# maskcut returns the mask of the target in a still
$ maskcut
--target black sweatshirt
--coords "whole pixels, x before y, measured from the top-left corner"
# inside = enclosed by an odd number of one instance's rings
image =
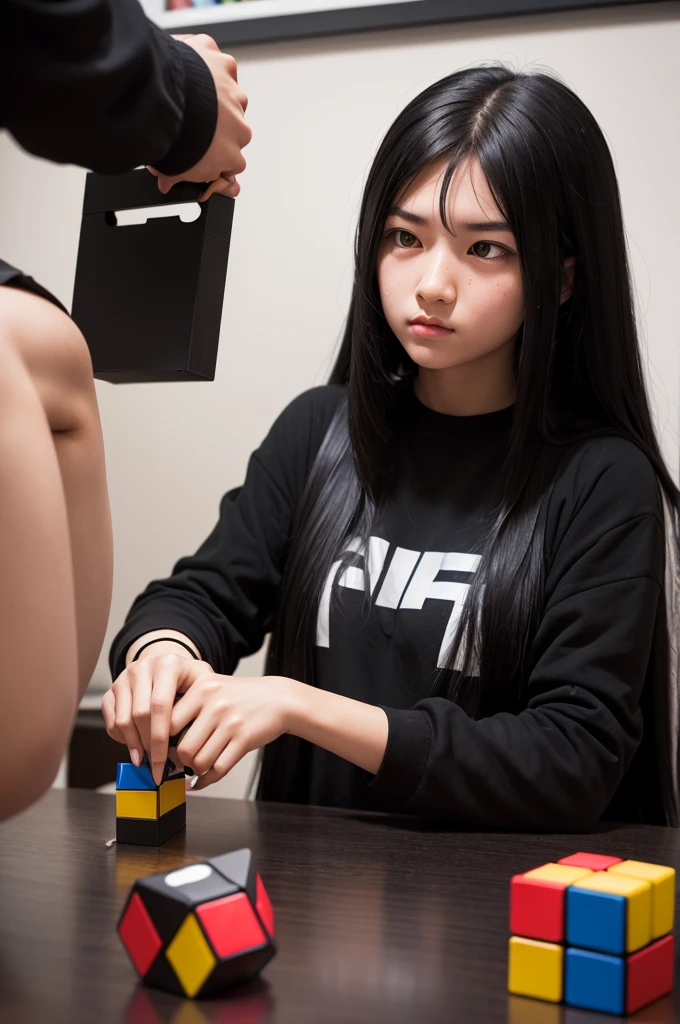
[[[189,46],[166,35],[146,18],[137,0],[1,0],[0,5],[0,127],[6,127],[27,151],[53,161],[76,164],[104,173],[119,173],[146,163],[169,175],[181,174],[199,161],[212,142],[217,120],[217,99],[213,78],[204,60]]]
[[[339,581],[341,604],[329,610],[328,594],[319,602],[315,676],[319,687],[386,709],[390,733],[382,766],[375,777],[314,745],[308,776],[297,779],[287,798],[314,804],[408,812],[439,822],[498,828],[566,831],[588,829],[607,812],[620,819],[662,821],[651,717],[651,652],[660,641],[665,553],[663,514],[655,474],[647,458],[627,440],[607,436],[576,444],[550,495],[546,523],[545,611],[530,652],[526,707],[517,714],[500,712],[478,720],[470,709],[431,694],[450,634],[475,567],[489,514],[494,507],[512,421],[512,409],[468,418],[440,415],[410,396],[399,457],[395,498],[373,528],[368,567],[350,569]],[[250,461],[244,486],[223,496],[218,524],[194,555],[180,559],[169,578],[153,581],[136,600],[112,647],[109,661],[114,680],[123,670],[127,648],[140,635],[163,627],[178,630],[190,637],[216,673],[232,674],[240,658],[258,650],[271,627],[293,515],[314,458],[345,389],[328,385],[303,394],[284,411]],[[370,612],[365,612],[363,572],[368,569],[372,592]]]

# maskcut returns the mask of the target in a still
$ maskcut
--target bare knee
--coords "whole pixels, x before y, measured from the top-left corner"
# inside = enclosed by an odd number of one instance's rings
[[[28,372],[40,398],[52,432],[74,429],[81,424],[88,411],[96,404],[91,357],[83,335],[72,320],[52,303],[31,293],[8,286],[0,286],[0,338],[3,347],[16,353]]]
[[[0,822],[26,809],[38,800],[49,790],[57,775],[61,762],[61,755],[56,757],[51,754],[45,758],[43,751],[43,759],[27,767],[19,764],[4,766],[0,777]]]

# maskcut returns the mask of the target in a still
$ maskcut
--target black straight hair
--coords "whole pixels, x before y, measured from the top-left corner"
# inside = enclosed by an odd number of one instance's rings
[[[389,210],[424,168],[447,159],[438,212],[447,230],[447,192],[455,169],[467,158],[477,158],[498,207],[518,242],[525,314],[516,345],[516,401],[500,506],[488,534],[440,683],[442,693],[454,700],[474,678],[481,713],[521,708],[527,677],[527,655],[543,614],[545,510],[550,490],[569,444],[599,434],[614,434],[635,443],[654,467],[663,497],[668,536],[667,572],[676,584],[680,494],[665,466],[655,434],[642,370],[618,184],[609,149],[600,128],[583,102],[553,74],[517,72],[495,63],[458,71],[428,87],[402,111],[383,138],[367,178],[356,232],[354,285],[344,335],[329,383],[347,385],[347,403],[340,408],[319,451],[298,509],[268,655],[268,671],[313,683],[316,611],[331,565],[339,561],[339,574],[357,555],[343,552],[350,537],[367,542],[372,523],[389,490],[396,428],[417,368],[392,332],[383,313],[377,279],[379,248]],[[678,824],[677,673],[676,625],[664,626],[664,652],[654,670],[653,706],[665,821]],[[257,795],[263,799],[303,799],[306,745],[286,735],[265,749]],[[563,260],[576,258],[572,296],[560,304]]]

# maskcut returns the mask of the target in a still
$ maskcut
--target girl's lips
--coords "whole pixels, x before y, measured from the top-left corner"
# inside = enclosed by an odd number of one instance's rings
[[[432,325],[428,325],[421,322],[411,322],[409,326],[412,331],[419,336],[427,338],[439,338],[452,334],[454,330]]]

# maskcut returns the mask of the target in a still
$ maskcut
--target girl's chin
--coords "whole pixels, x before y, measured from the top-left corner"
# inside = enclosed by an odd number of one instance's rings
[[[460,353],[456,354],[424,350],[418,346],[404,346],[405,351],[411,359],[420,369],[433,371],[442,370],[449,370],[462,365],[470,361],[468,358],[462,357]]]

